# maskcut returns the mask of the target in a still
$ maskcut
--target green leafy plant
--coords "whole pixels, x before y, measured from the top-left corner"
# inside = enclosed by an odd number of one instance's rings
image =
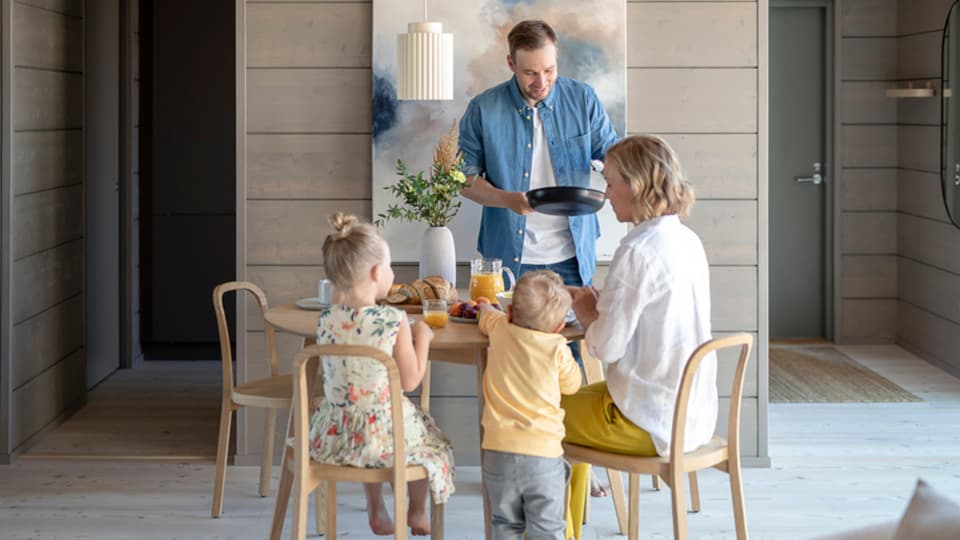
[[[423,222],[432,227],[442,227],[448,225],[456,215],[461,206],[460,193],[467,183],[465,175],[462,171],[463,157],[458,147],[458,130],[455,120],[448,133],[444,134],[435,148],[430,178],[424,178],[423,173],[411,174],[405,162],[397,159],[397,173],[400,178],[397,182],[384,188],[389,191],[399,200],[399,204],[390,204],[384,213],[379,214],[376,224],[382,227],[389,219],[398,219],[402,221]]]

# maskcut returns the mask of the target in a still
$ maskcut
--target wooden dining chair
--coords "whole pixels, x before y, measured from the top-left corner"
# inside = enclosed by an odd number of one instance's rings
[[[385,468],[366,468],[318,463],[311,460],[309,450],[309,429],[312,398],[318,390],[320,356],[362,357],[375,359],[383,364],[387,371],[390,382],[390,399],[393,443],[395,456],[406,456],[402,402],[402,388],[396,363],[390,355],[374,347],[355,345],[311,345],[297,354],[294,361],[293,380],[294,443],[285,447],[284,465],[281,475],[270,535],[271,540],[280,540],[287,507],[292,492],[294,509],[291,538],[301,540],[306,536],[307,500],[310,493],[326,483],[326,515],[325,526],[326,540],[336,540],[336,482],[393,483],[395,538],[401,540],[407,539],[407,481],[427,479],[427,469],[419,465],[396,466]],[[432,503],[431,508],[431,538],[443,540],[444,509],[442,504]]]
[[[233,412],[242,407],[258,407],[266,409],[259,486],[259,495],[265,497],[269,492],[273,459],[273,445],[277,409],[288,409],[292,401],[292,376],[279,374],[278,369],[274,328],[264,319],[263,323],[268,355],[266,360],[268,376],[235,384],[230,336],[223,305],[223,295],[232,291],[247,291],[256,298],[262,315],[268,310],[267,296],[256,284],[242,281],[231,281],[216,286],[213,291],[213,302],[218,325],[222,367],[222,393],[219,435],[216,460],[216,468],[211,516],[215,518],[221,515],[227,462]]]
[[[696,471],[713,467],[729,474],[737,540],[746,540],[748,536],[744,506],[740,462],[740,415],[744,378],[753,340],[750,334],[737,334],[711,340],[703,344],[692,353],[683,372],[676,400],[669,456],[642,457],[611,453],[567,443],[563,444],[565,455],[570,462],[591,464],[629,473],[628,524],[628,540],[638,540],[639,518],[639,474],[650,474],[660,478],[671,488],[675,540],[687,540],[687,528],[684,490],[685,476]],[[728,420],[727,440],[715,435],[707,444],[691,452],[684,453],[684,431],[691,388],[697,369],[708,354],[717,350],[740,346],[740,354],[733,381]],[[585,494],[571,494],[571,496],[585,496]]]

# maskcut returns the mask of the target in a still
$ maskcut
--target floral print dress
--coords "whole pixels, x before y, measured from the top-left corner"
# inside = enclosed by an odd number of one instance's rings
[[[312,459],[324,463],[370,468],[393,467],[394,459],[391,421],[389,380],[385,367],[374,359],[351,357],[322,357],[322,374],[324,399],[311,417],[310,432],[310,454]],[[370,306],[357,309],[342,305],[329,307],[320,313],[317,334],[318,344],[345,344],[374,346],[392,355],[401,321],[406,315],[402,310],[389,306]],[[407,463],[421,465],[427,469],[430,488],[434,502],[445,503],[454,490],[454,475],[452,446],[429,415],[419,409],[404,395],[402,402]]]

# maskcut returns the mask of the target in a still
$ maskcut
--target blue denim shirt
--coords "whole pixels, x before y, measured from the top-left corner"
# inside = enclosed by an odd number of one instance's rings
[[[522,97],[514,77],[471,99],[460,122],[459,144],[465,159],[464,173],[468,176],[483,175],[494,186],[502,190],[525,192],[529,190],[529,177],[525,174],[531,170],[533,133],[532,110]],[[558,186],[589,186],[590,160],[603,158],[607,149],[617,141],[618,137],[599,98],[589,85],[569,78],[558,77],[549,95],[537,105]],[[499,258],[517,274],[521,260],[526,218],[508,209],[484,206],[478,241],[478,251],[485,257]],[[596,214],[569,217],[581,276],[584,283],[590,283],[596,266],[596,241],[600,233]]]

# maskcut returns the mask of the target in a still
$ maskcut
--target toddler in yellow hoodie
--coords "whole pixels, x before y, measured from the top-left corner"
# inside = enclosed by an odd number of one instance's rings
[[[565,539],[565,493],[569,467],[563,457],[561,442],[564,436],[564,411],[560,406],[561,394],[573,394],[581,387],[581,374],[564,337],[560,333],[572,300],[559,276],[551,270],[527,272],[518,281],[514,289],[512,302],[505,314],[485,304],[480,309],[479,328],[490,340],[488,362],[483,379],[484,406],[482,421],[484,430],[482,467],[492,514],[493,540],[518,539],[526,532],[530,539]]]

